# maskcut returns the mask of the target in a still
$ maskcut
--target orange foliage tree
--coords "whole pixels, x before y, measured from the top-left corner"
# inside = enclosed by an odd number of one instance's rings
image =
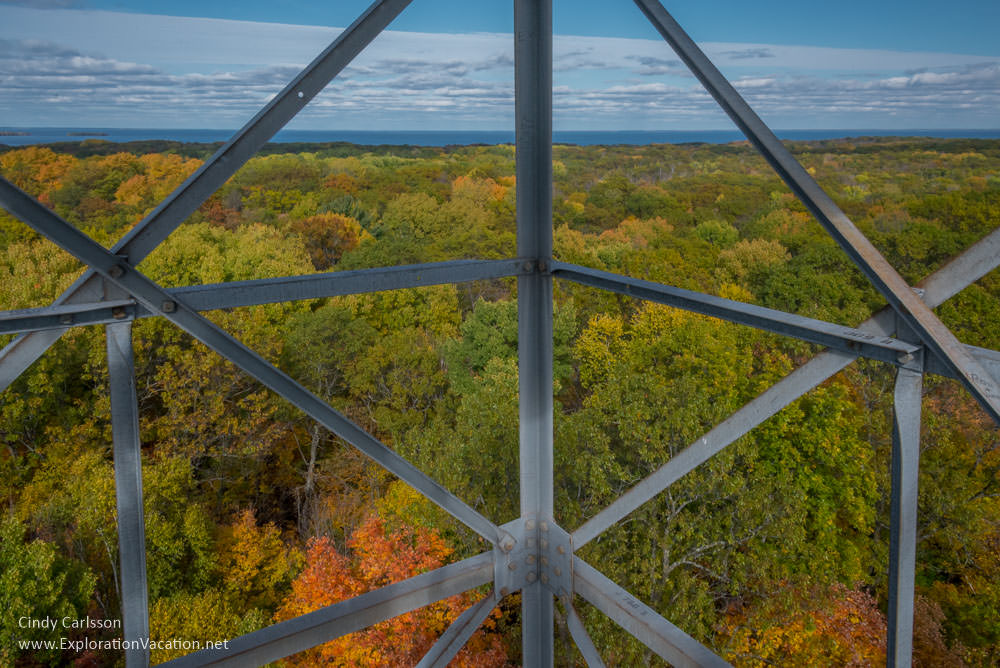
[[[442,566],[453,551],[434,529],[399,524],[391,527],[378,515],[370,515],[351,535],[347,543],[350,554],[341,554],[329,537],[312,538],[308,546],[306,567],[292,585],[292,592],[275,615],[277,621],[285,620]],[[479,597],[469,591],[429,605],[291,657],[285,661],[288,666],[326,665],[348,667],[358,666],[395,668],[415,665],[447,627]],[[449,665],[467,668],[485,668],[505,665],[507,657],[499,636],[488,631],[496,622],[491,616]]]
[[[887,623],[875,600],[869,593],[836,584],[825,590],[818,587],[806,591],[789,590],[751,608],[736,609],[727,614],[718,630],[725,643],[723,649],[725,658],[736,666],[796,665],[861,667],[885,664]]]

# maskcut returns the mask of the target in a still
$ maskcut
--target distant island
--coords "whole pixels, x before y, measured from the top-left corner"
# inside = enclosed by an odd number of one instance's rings
[[[79,137],[90,136],[101,137],[105,137],[109,134],[105,132],[68,132],[67,136]]]
[[[30,132],[18,131],[0,131],[0,136],[30,136]]]

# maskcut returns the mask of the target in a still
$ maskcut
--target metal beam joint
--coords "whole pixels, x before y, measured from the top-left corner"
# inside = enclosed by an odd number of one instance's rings
[[[569,601],[573,593],[573,558],[572,539],[570,534],[554,523],[551,519],[537,520],[533,517],[522,517],[500,527],[501,538],[494,547],[495,593],[498,600],[538,581],[556,597]]]
[[[538,560],[539,566],[539,577],[544,586],[548,587],[557,598],[571,600],[573,593],[573,556],[572,539],[570,534],[554,523],[542,520],[539,524]]]
[[[522,588],[527,569],[526,564],[526,547],[525,522],[523,518],[519,518],[499,527],[500,538],[493,548],[494,560],[494,596],[497,601]]]

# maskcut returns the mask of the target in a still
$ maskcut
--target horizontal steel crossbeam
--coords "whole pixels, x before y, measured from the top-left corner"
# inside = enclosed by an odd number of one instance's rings
[[[166,289],[167,293],[197,311],[207,311],[281,302],[493,279],[529,274],[533,271],[534,263],[519,259],[503,260],[463,260],[423,264],[222,283]],[[51,329],[63,330],[69,326],[107,324],[120,320],[153,317],[160,315],[129,299],[66,304],[56,306],[0,312],[0,334]]]
[[[830,348],[898,365],[903,363],[900,358],[916,353],[920,347],[886,336],[879,336],[854,328],[829,323],[772,309],[665,285],[565,263],[555,262],[551,270],[555,277],[613,292],[643,299],[753,327],[775,333],[826,346]]]

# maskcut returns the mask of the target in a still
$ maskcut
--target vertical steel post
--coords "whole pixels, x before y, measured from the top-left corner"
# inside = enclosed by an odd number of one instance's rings
[[[918,476],[922,383],[922,366],[917,362],[916,368],[899,367],[896,378],[894,397],[894,414],[891,474],[891,508],[887,666],[899,668],[910,667],[912,658],[912,645],[918,493]]]
[[[106,339],[109,374],[114,462],[117,505],[123,626],[124,638],[131,646],[125,653],[127,668],[145,668],[149,666],[149,652],[144,648],[149,634],[141,458],[131,330],[131,321],[106,325]]]
[[[553,510],[553,381],[552,362],[553,328],[552,276],[548,272],[552,251],[552,0],[514,0],[517,246],[519,256],[535,262],[534,273],[518,277],[520,498],[521,514],[527,527],[537,527],[539,521],[551,521]],[[553,665],[553,596],[537,579],[522,590],[522,631],[523,665],[528,668]]]

